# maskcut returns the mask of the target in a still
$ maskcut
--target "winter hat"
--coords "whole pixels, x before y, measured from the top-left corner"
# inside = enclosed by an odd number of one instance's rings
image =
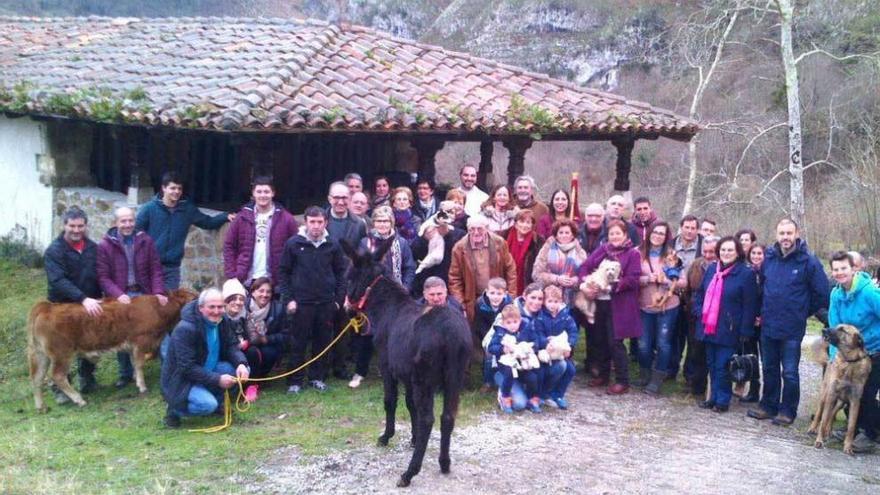
[[[230,297],[237,295],[241,295],[242,297],[246,297],[246,293],[244,287],[238,279],[235,278],[227,280],[223,285],[222,290],[222,296],[224,301],[228,301]]]

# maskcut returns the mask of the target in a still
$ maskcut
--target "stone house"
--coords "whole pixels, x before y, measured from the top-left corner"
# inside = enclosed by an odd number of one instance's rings
[[[526,153],[533,140],[608,140],[618,149],[615,189],[629,190],[630,155],[637,140],[664,137],[687,142],[698,130],[697,124],[666,110],[491,61],[400,38],[364,27],[291,19],[186,18],[169,19],[0,17],[0,210],[0,236],[10,235],[42,249],[60,231],[59,215],[68,205],[79,204],[90,214],[91,236],[99,239],[111,221],[111,210],[118,204],[141,204],[154,194],[163,171],[179,170],[187,180],[186,194],[205,208],[233,211],[247,200],[249,179],[256,173],[273,174],[281,201],[294,211],[324,199],[328,183],[353,170],[366,177],[396,171],[434,178],[434,155],[449,141],[469,141],[481,147],[480,180],[484,187],[492,172],[492,142],[500,141],[509,151],[508,176],[513,178],[526,170]],[[183,279],[198,286],[220,282],[222,234],[193,230],[187,248]]]

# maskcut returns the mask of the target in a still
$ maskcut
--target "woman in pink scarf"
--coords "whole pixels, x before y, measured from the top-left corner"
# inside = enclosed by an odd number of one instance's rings
[[[717,412],[727,412],[732,395],[732,384],[727,369],[728,361],[748,340],[754,333],[755,318],[760,308],[759,290],[755,275],[745,262],[742,247],[735,237],[728,236],[721,239],[716,246],[717,262],[708,267],[701,284],[694,294],[693,314],[697,321],[696,337],[705,343],[708,369],[711,377],[711,394],[709,399],[698,403],[699,407]]]

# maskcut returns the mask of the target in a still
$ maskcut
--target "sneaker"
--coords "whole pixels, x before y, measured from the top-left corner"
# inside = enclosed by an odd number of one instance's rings
[[[562,397],[558,397],[558,398],[553,399],[553,401],[558,408],[562,410],[567,410],[569,406],[568,405],[567,401],[563,398]]]
[[[323,381],[319,380],[313,380],[309,382],[310,386],[320,392],[322,392],[326,391],[328,387],[327,386]]]
[[[511,397],[506,398],[501,396],[499,391],[498,401],[499,407],[502,412],[506,414],[513,414],[512,401]]]
[[[540,405],[546,405],[555,408],[559,408],[559,406],[556,400],[557,399],[550,398],[546,398],[548,399],[542,399],[542,401]]]
[[[772,419],[772,424],[779,426],[787,426],[792,424],[795,419],[791,417],[783,414],[781,414]]]
[[[54,399],[57,405],[61,405],[66,404],[71,402],[71,399],[63,392],[59,390],[54,390]]]
[[[117,389],[122,389],[126,387],[126,386],[134,381],[132,377],[121,377],[114,383],[114,387]]]
[[[364,377],[358,374],[354,374],[351,380],[349,381],[348,386],[351,388],[358,388],[360,385]]]
[[[872,453],[876,447],[876,441],[871,440],[865,433],[861,432],[854,438],[852,446],[853,453],[862,454]]]
[[[287,390],[288,395],[289,394],[297,394],[301,393],[302,390],[300,385],[290,385]]]
[[[757,408],[755,409],[749,409],[747,412],[747,416],[754,419],[763,420],[774,418],[775,415],[773,415],[767,412],[762,408]]]
[[[630,387],[626,384],[617,383],[610,385],[606,390],[607,395],[620,395],[628,393]]]
[[[532,397],[527,404],[527,409],[533,413],[541,413],[542,411],[540,404],[540,399],[537,397]]]
[[[251,403],[257,400],[259,393],[259,388],[257,384],[252,384],[247,387],[245,391],[244,398],[245,402]]]
[[[163,419],[163,422],[166,427],[174,429],[181,427],[181,419],[179,415],[169,412],[168,412]]]

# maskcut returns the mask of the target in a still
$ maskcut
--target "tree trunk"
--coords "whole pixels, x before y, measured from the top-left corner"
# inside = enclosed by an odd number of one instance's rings
[[[716,46],[710,66],[704,75],[703,66],[698,67],[699,73],[699,80],[689,110],[689,117],[693,120],[698,120],[699,115],[698,110],[706,89],[709,84],[716,69],[720,63],[725,45],[737,21],[740,11],[738,3],[732,12],[725,12],[729,17],[727,24]],[[688,148],[688,158],[689,168],[686,193],[682,216],[687,215],[693,207],[693,200],[697,176],[697,145],[698,135],[691,139]]]
[[[792,28],[794,7],[790,0],[777,0],[777,4],[780,14],[781,38],[781,51],[784,70],[788,112],[789,144],[788,169],[790,176],[790,216],[799,226],[802,233],[806,232],[804,194],[804,175],[802,157],[802,142],[798,71],[793,51]]]

